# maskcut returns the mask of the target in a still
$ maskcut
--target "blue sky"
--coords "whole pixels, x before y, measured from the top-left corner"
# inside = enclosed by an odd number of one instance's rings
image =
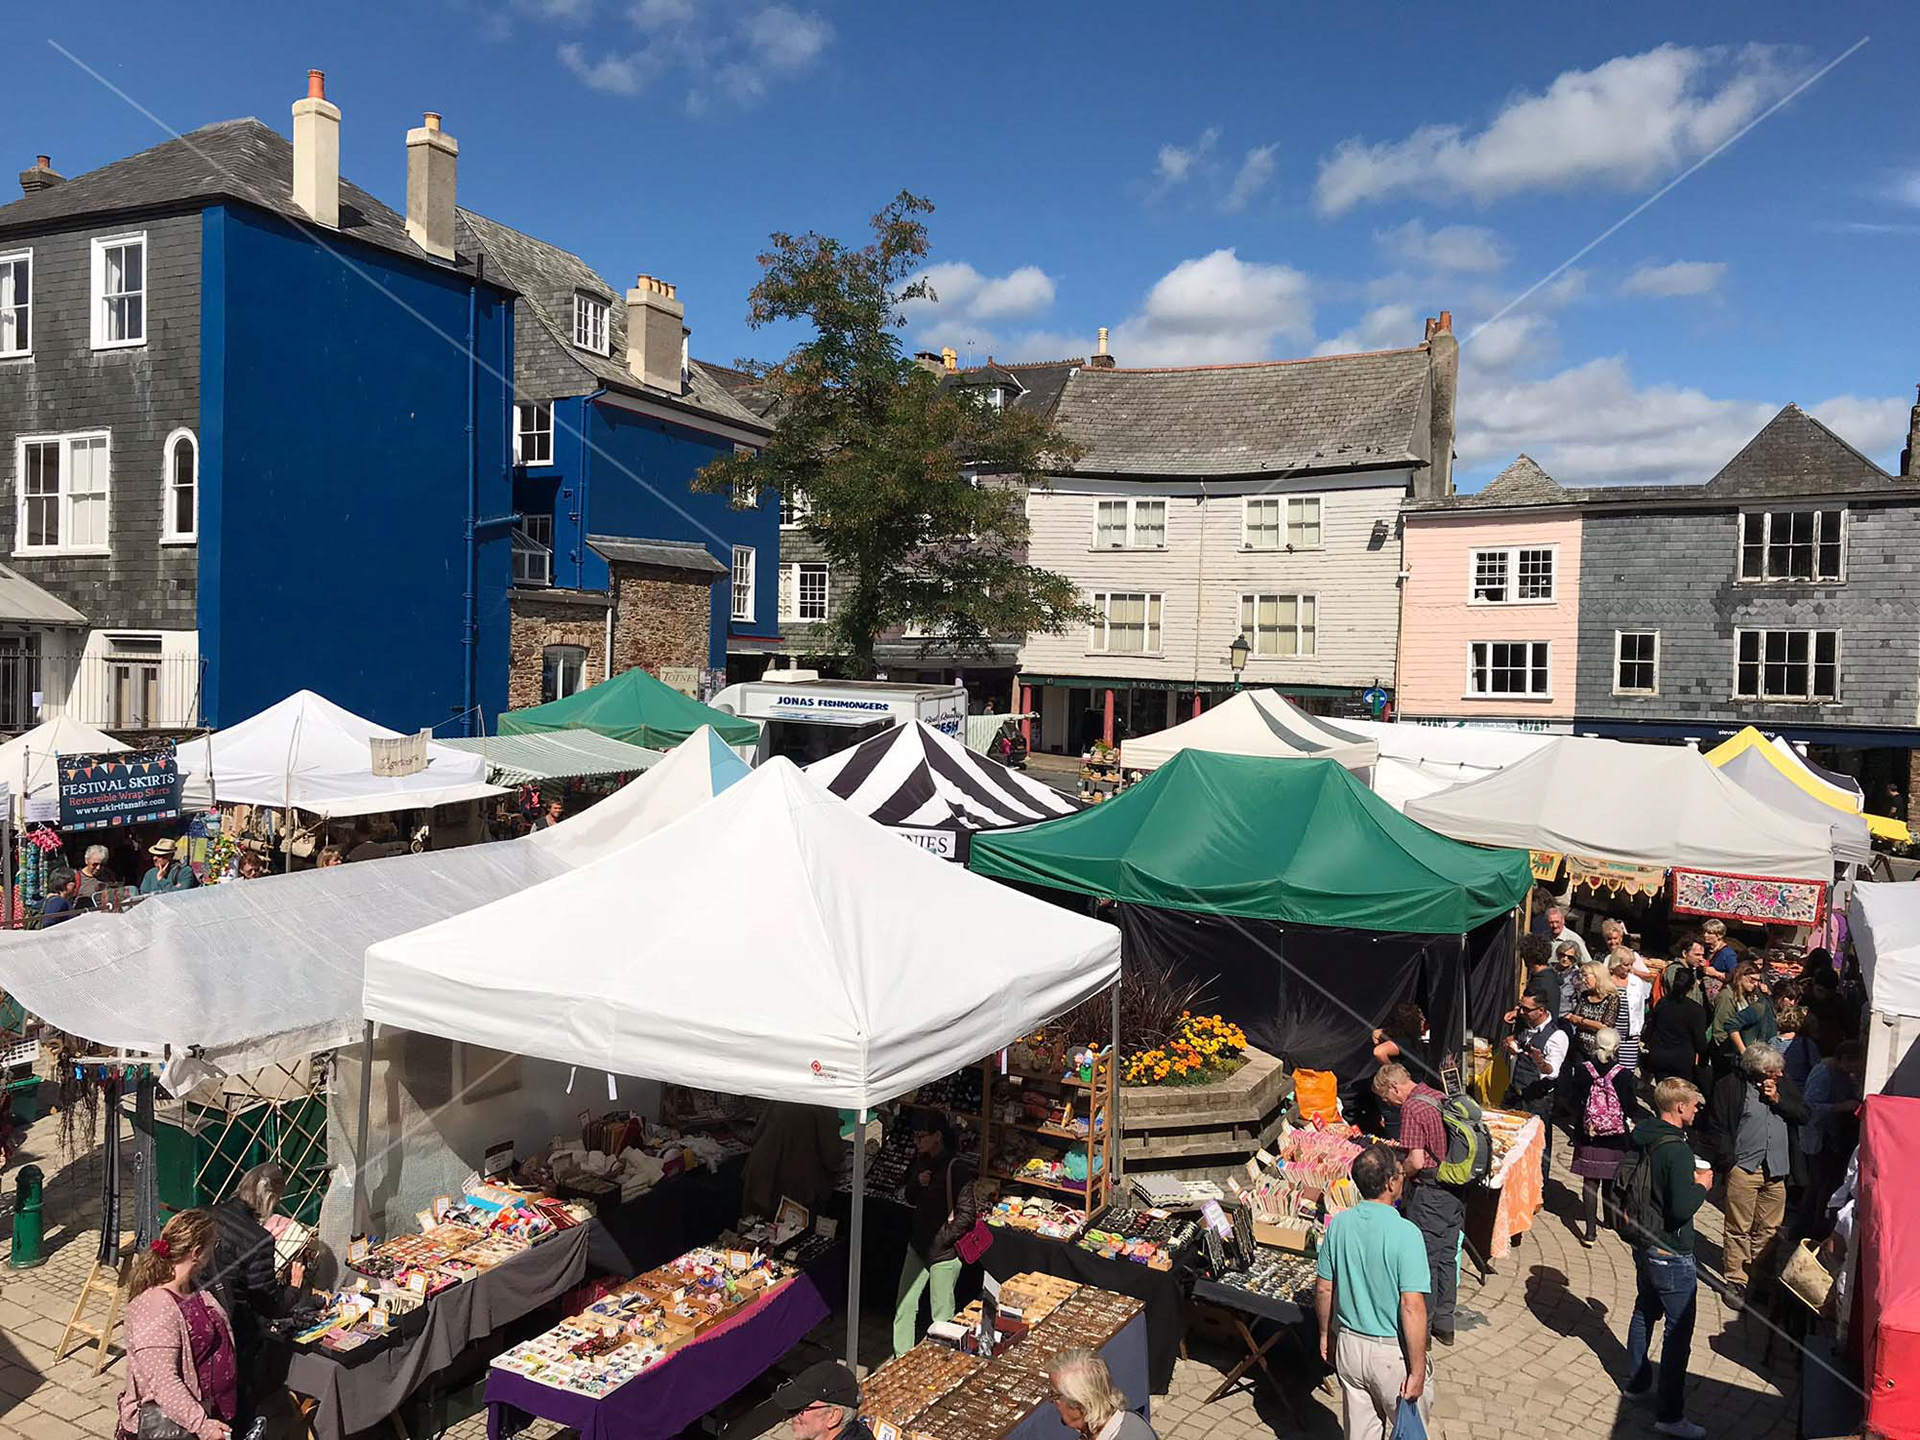
[[[42,151],[70,176],[202,123],[253,113],[283,129],[312,65],[344,112],[343,171],[397,206],[403,200],[404,130],[433,108],[460,142],[460,201],[578,252],[618,285],[645,270],[679,285],[699,357],[772,356],[783,339],[746,328],[746,296],[768,231],[813,229],[851,237],[901,187],[932,197],[936,306],[910,316],[908,343],[1009,360],[1083,356],[1106,324],[1121,365],[1225,362],[1418,343],[1424,316],[1449,308],[1465,344],[1460,409],[1461,484],[1474,488],[1522,449],[1572,483],[1706,479],[1780,404],[1797,400],[1888,466],[1897,458],[1920,370],[1920,114],[1911,103],[1918,22],[1904,5],[1530,6],[918,6],[770,0],[419,0],[411,5],[116,7],[112,27],[45,7],[15,24],[52,44],[38,60],[13,66],[0,118],[23,166]],[[1579,259],[1568,260],[1674,180],[1673,189]]]

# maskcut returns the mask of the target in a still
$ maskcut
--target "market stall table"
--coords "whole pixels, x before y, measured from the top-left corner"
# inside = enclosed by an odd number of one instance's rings
[[[1502,1159],[1479,1184],[1466,1191],[1466,1218],[1463,1233],[1467,1244],[1479,1256],[1484,1256],[1486,1268],[1509,1255],[1513,1239],[1531,1228],[1533,1217],[1543,1204],[1545,1138],[1544,1124],[1538,1116],[1531,1116],[1518,1126],[1514,1140]],[[1520,1118],[1508,1112],[1488,1111],[1490,1119],[1505,1115],[1516,1121]]]
[[[346,1360],[312,1350],[296,1350],[290,1358],[285,1382],[289,1388],[318,1402],[309,1422],[314,1440],[335,1440],[370,1429],[386,1420],[432,1375],[447,1368],[470,1345],[577,1286],[587,1274],[588,1227],[578,1225],[541,1242],[524,1253],[434,1297],[426,1307],[426,1321],[420,1332],[362,1358],[356,1355]]]
[[[1204,1403],[1210,1404],[1232,1391],[1255,1365],[1263,1373],[1285,1409],[1292,1410],[1278,1379],[1268,1365],[1267,1353],[1296,1326],[1304,1324],[1309,1313],[1297,1303],[1202,1277],[1195,1282],[1193,1298],[1197,1303],[1213,1305],[1226,1313],[1246,1351],[1245,1357],[1235,1364]],[[1265,1320],[1275,1327],[1264,1340],[1257,1339],[1253,1328]]]
[[[803,1272],[771,1290],[721,1324],[689,1342],[600,1399],[558,1388],[496,1367],[489,1370],[485,1394],[489,1440],[499,1440],[517,1432],[532,1416],[573,1428],[583,1440],[669,1440],[763,1374],[832,1312],[829,1300],[812,1274]],[[817,1272],[837,1274],[845,1259],[837,1249]]]
[[[1025,1333],[1016,1335],[992,1358],[966,1354],[931,1338],[874,1371],[862,1385],[861,1417],[874,1435],[929,1436],[937,1440],[1074,1440],[1051,1403],[1046,1367],[1055,1356],[1074,1348],[1088,1348],[1105,1360],[1114,1381],[1136,1413],[1150,1420],[1146,1320],[1139,1300],[1030,1271],[1003,1281],[1001,1303],[1019,1311]],[[972,1331],[980,1322],[977,1302],[956,1316],[956,1323]]]
[[[740,1214],[745,1154],[724,1160],[716,1172],[701,1166],[666,1179],[630,1201],[602,1201],[589,1227],[589,1261],[594,1271],[625,1278],[652,1268],[733,1226]]]
[[[999,1281],[1024,1272],[1052,1275],[1140,1300],[1144,1306],[1143,1329],[1147,1352],[1146,1374],[1154,1393],[1168,1392],[1184,1334],[1187,1280],[1183,1272],[1155,1270],[1148,1266],[1095,1254],[1070,1241],[1062,1241],[998,1225],[992,1229],[993,1242],[981,1259],[985,1270]]]

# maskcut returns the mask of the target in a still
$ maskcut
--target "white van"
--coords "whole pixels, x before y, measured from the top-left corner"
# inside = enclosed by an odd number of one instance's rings
[[[783,754],[801,767],[854,745],[893,726],[919,720],[964,743],[968,700],[963,686],[809,679],[805,680],[746,682],[725,687],[708,704],[732,715],[763,721],[759,760]]]

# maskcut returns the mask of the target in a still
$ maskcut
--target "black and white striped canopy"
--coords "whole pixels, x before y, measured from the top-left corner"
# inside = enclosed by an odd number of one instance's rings
[[[807,767],[807,776],[885,826],[969,832],[1006,828],[1073,813],[1079,806],[1060,793],[964,746],[922,722],[916,721],[897,727]]]

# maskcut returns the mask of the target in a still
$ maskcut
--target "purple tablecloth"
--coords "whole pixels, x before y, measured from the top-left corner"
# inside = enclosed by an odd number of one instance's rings
[[[489,1440],[500,1440],[521,1428],[528,1416],[537,1416],[575,1429],[582,1440],[670,1440],[767,1371],[832,1311],[813,1277],[803,1273],[731,1328],[692,1343],[599,1400],[541,1384],[529,1378],[495,1368],[489,1371],[486,1392]]]

